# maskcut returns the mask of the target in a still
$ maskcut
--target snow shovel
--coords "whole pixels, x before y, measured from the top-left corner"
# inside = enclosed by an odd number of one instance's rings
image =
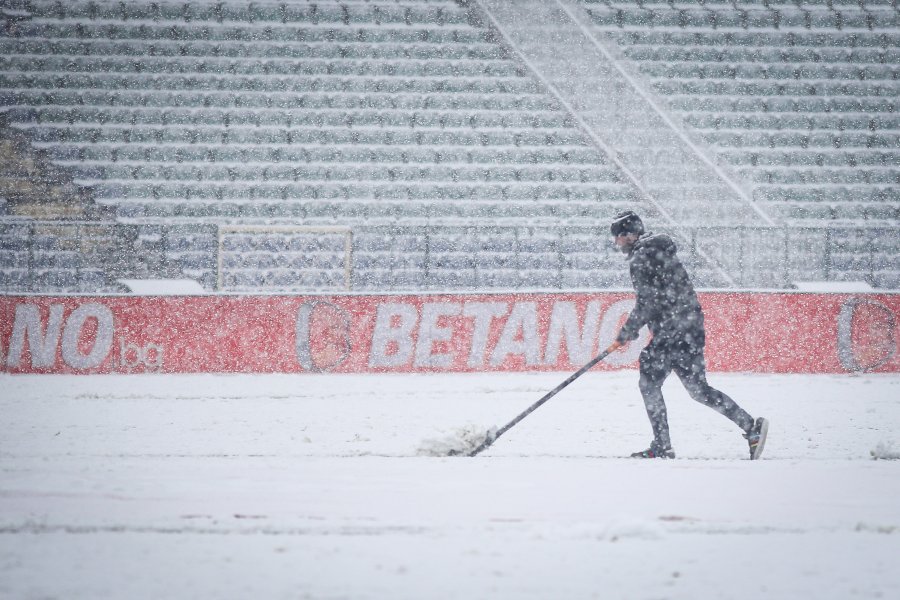
[[[504,426],[495,432],[489,432],[484,440],[473,450],[469,452],[466,456],[473,457],[492,445],[498,438],[543,404],[549,400],[564,388],[604,359],[612,352],[619,348],[621,344],[615,343],[590,361],[549,392]],[[454,452],[450,455],[459,454],[462,452]]]

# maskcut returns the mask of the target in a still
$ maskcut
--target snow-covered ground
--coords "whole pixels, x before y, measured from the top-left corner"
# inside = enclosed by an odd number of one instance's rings
[[[690,400],[674,378],[666,386],[677,461],[639,461],[619,457],[646,446],[650,438],[633,371],[587,374],[515,427],[478,458],[439,458],[416,455],[431,440],[453,435],[456,428],[501,426],[566,377],[560,373],[522,374],[335,376],[0,376],[0,598],[117,598],[649,598],[900,598],[900,460],[873,460],[872,451],[886,458],[900,453],[900,377],[895,375],[835,376],[712,375],[710,380],[751,412],[773,422],[764,461],[748,462],[745,440],[729,421]]]

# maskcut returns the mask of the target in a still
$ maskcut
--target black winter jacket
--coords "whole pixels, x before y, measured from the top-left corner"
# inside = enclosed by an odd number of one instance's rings
[[[636,294],[636,304],[617,337],[617,341],[624,342],[636,339],[639,331],[644,325],[648,325],[656,343],[663,343],[667,340],[679,339],[687,333],[695,333],[703,329],[703,313],[689,276],[676,254],[676,245],[669,235],[646,233],[638,238],[629,256],[631,278]]]

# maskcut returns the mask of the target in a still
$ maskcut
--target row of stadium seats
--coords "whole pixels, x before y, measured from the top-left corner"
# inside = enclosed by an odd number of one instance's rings
[[[593,20],[600,25],[626,28],[733,29],[799,29],[870,30],[882,28],[895,28],[900,22],[893,6],[873,7],[863,11],[859,6],[846,5],[837,10],[826,7],[799,7],[794,4],[784,4],[776,6],[758,6],[746,5],[737,9],[733,6],[709,7],[677,7],[672,4],[660,4],[651,8],[629,3],[611,3],[587,0],[588,10]]]
[[[888,185],[837,185],[833,184],[823,185],[790,185],[786,184],[778,186],[759,186],[753,190],[753,197],[758,201],[781,202],[799,202],[846,203],[850,202],[873,203],[888,203],[897,202],[896,187]]]
[[[452,77],[400,76],[359,76],[351,75],[283,76],[211,74],[181,75],[145,75],[130,73],[114,73],[100,72],[91,74],[58,72],[47,73],[35,72],[5,72],[2,79],[3,86],[10,89],[29,88],[39,90],[74,89],[114,89],[171,91],[186,90],[199,93],[215,91],[293,93],[302,94],[312,92],[355,92],[432,94],[437,92],[490,94],[494,93],[517,94],[537,93],[540,89],[536,81],[526,77],[512,76],[484,77],[480,75]]]
[[[523,224],[577,223],[586,219],[595,219],[598,213],[613,214],[633,205],[626,194],[612,194],[600,201],[559,200],[554,203],[545,199],[496,201],[475,201],[469,196],[458,196],[436,204],[431,197],[426,200],[360,199],[329,199],[277,197],[264,197],[251,191],[242,197],[225,197],[221,199],[185,198],[162,198],[149,201],[138,198],[114,199],[120,218],[146,222],[195,220],[200,223],[207,222],[213,213],[217,219],[277,219],[330,224],[345,224],[349,222],[365,222],[360,228],[375,224],[405,223],[416,224],[449,222],[456,223],[488,223],[500,220],[511,225],[518,223]]]
[[[218,41],[138,40],[117,41],[100,38],[39,40],[26,38],[0,38],[0,49],[4,55],[28,54],[42,56],[86,57],[95,56],[146,59],[150,57],[194,57],[211,60],[218,58],[254,58],[262,60],[289,59],[386,59],[495,60],[505,55],[505,51],[496,44],[483,41],[468,41],[464,43],[413,42],[407,41],[398,43],[391,41],[368,42],[354,40],[327,40],[293,43],[223,40]],[[391,37],[402,33],[392,30]],[[864,52],[860,49],[853,52]]]
[[[335,162],[445,162],[520,163],[549,162],[572,163],[591,162],[597,155],[596,149],[576,144],[582,140],[575,135],[561,136],[558,131],[533,134],[486,131],[420,131],[404,135],[376,130],[345,132],[341,131],[301,130],[272,138],[256,135],[246,143],[236,142],[240,137],[209,130],[110,128],[60,128],[25,127],[37,140],[36,145],[62,160],[83,159],[170,161],[204,160],[208,162],[258,160],[312,162],[334,156]],[[881,131],[799,130],[746,130],[721,128],[703,132],[705,138],[725,152],[730,148],[753,151],[762,148],[785,151],[785,155],[806,150],[847,152],[851,155],[864,149],[896,149],[900,144],[900,132]],[[332,146],[323,142],[336,137]],[[271,142],[265,145],[259,143],[264,139]]]
[[[504,60],[464,59],[425,59],[411,58],[389,59],[309,58],[261,58],[177,57],[118,57],[100,56],[78,57],[19,55],[0,57],[0,70],[7,71],[34,69],[47,73],[64,73],[68,74],[106,72],[145,74],[151,76],[159,74],[252,76],[256,79],[322,75],[344,76],[447,77],[516,76],[522,67]],[[864,67],[856,67],[853,73],[833,75],[829,70],[830,78],[840,77],[858,79],[857,71],[867,71],[869,79],[884,76],[881,72],[888,65],[868,65]]]
[[[155,2],[151,3],[99,1],[84,3],[71,3],[56,0],[52,2],[28,2],[27,6],[34,17],[73,20],[86,19],[91,20],[172,22],[179,21],[188,23],[211,22],[263,23],[303,22],[316,24],[332,23],[352,26],[356,23],[390,23],[405,24],[426,22],[441,25],[467,23],[467,12],[454,3],[430,3],[426,1],[397,3],[388,1],[344,0],[340,2],[291,3],[283,2],[251,2],[177,3]]]
[[[490,167],[510,164],[533,165],[552,163],[567,165],[596,165],[603,162],[598,149],[587,146],[546,146],[474,147],[470,145],[429,147],[420,145],[410,146],[395,146],[367,145],[291,146],[229,145],[203,144],[162,146],[155,144],[114,144],[96,143],[87,145],[54,143],[36,145],[57,161],[102,161],[113,164],[122,161],[162,162],[179,164],[189,162],[219,163],[224,162],[264,162],[274,167],[282,163],[376,163],[433,164],[460,163]]]
[[[118,126],[95,126],[79,124],[61,124],[39,125],[24,122],[21,128],[28,131],[36,142],[80,143],[87,145],[99,143],[176,144],[187,146],[198,144],[218,144],[222,146],[250,144],[281,149],[299,145],[350,145],[417,146],[440,148],[449,146],[498,147],[503,150],[513,147],[528,146],[567,147],[586,144],[584,134],[574,128],[522,129],[500,128],[482,129],[462,128],[454,129],[401,127],[397,128],[371,128],[325,127],[288,129],[284,128],[195,126],[143,127],[126,125]]]
[[[479,166],[460,164],[433,166],[384,163],[374,166],[346,163],[336,165],[329,162],[296,166],[287,165],[279,166],[268,163],[245,164],[237,163],[212,165],[200,164],[181,164],[137,162],[108,164],[104,162],[90,163],[78,161],[59,163],[70,167],[75,177],[84,180],[92,179],[114,183],[123,180],[145,181],[152,186],[165,182],[189,181],[198,183],[227,181],[260,183],[345,181],[354,183],[377,182],[420,182],[438,184],[445,182],[578,182],[582,183],[619,182],[621,177],[615,169],[599,166],[541,166],[525,165],[503,166]],[[857,175],[848,174],[843,178],[849,182],[877,182],[881,179],[893,181],[889,176],[874,168],[867,171],[856,171]],[[812,181],[818,175],[818,171],[800,175]]]
[[[846,48],[826,46],[758,46],[746,45],[727,46],[695,44],[660,47],[647,44],[637,44],[627,52],[632,59],[642,61],[693,61],[732,64],[757,64],[766,65],[771,68],[798,63],[810,63],[827,65],[833,63],[862,66],[873,64],[896,65],[900,59],[900,48],[892,47],[856,47]]]
[[[857,149],[851,152],[838,150],[795,150],[758,148],[751,151],[741,150],[719,150],[719,156],[726,160],[729,164],[737,166],[745,165],[760,166],[772,165],[791,166],[829,166],[852,167],[873,165],[887,167],[896,167],[900,162],[900,149],[880,150]]]
[[[882,64],[878,63],[861,65],[846,63],[825,63],[794,61],[788,64],[713,62],[702,61],[697,59],[691,60],[676,61],[669,59],[657,60],[643,59],[642,70],[646,75],[653,77],[713,79],[757,80],[762,79],[775,81],[784,80],[854,80],[863,81],[894,80],[898,79],[898,68],[895,64]],[[80,65],[75,65],[72,69],[79,69]]]
[[[686,112],[741,113],[751,112],[778,113],[783,112],[801,114],[809,112],[818,113],[877,113],[893,113],[900,108],[896,97],[858,97],[848,96],[814,97],[779,97],[713,96],[673,95],[666,98],[667,105],[673,109]]]
[[[486,170],[548,164],[573,165],[596,165],[596,149],[580,147],[561,148],[521,147],[499,151],[472,149],[466,146],[431,149],[413,146],[386,149],[379,146],[340,146],[325,148],[261,148],[255,145],[221,147],[213,145],[162,147],[150,144],[97,144],[86,146],[71,144],[38,146],[47,149],[48,155],[56,161],[102,162],[111,166],[122,162],[163,163],[171,167],[182,164],[199,163],[196,167],[221,163],[266,163],[266,167],[277,168],[283,164],[295,165],[327,163],[336,167],[343,163],[390,163],[408,165],[479,165]],[[892,148],[848,148],[848,144],[836,144],[830,139],[818,147],[806,143],[804,148],[767,147],[721,148],[718,155],[727,163],[736,166],[834,166],[851,167],[872,165],[887,167],[896,166],[900,160],[900,150]],[[265,179],[267,171],[263,168],[259,171]]]
[[[780,52],[784,50],[811,50],[819,52],[850,49],[857,50],[873,49],[892,51],[897,47],[897,41],[900,36],[895,27],[874,31],[861,31],[844,32],[824,29],[780,31],[775,29],[747,31],[739,30],[717,31],[713,29],[696,29],[690,30],[678,28],[658,29],[647,28],[629,31],[615,26],[603,26],[603,30],[625,47],[654,47],[664,55],[670,51],[677,52],[684,48],[699,47],[714,48],[720,51],[752,52],[758,49],[764,52]]]
[[[47,19],[21,21],[16,28],[21,36],[80,40],[98,38],[112,41],[123,40],[140,40],[194,42],[204,41],[217,42],[344,42],[371,42],[388,41],[394,43],[484,43],[490,39],[487,30],[464,26],[442,26],[426,21],[417,21],[413,24],[382,25],[374,22],[352,26],[309,23],[274,24],[158,23],[147,21],[139,25],[117,21],[92,21],[60,22]]]
[[[442,109],[465,110],[532,110],[547,111],[559,108],[554,99],[545,94],[531,93],[492,93],[488,94],[457,92],[418,94],[376,92],[312,92],[308,93],[250,92],[235,93],[222,91],[202,92],[122,90],[75,90],[57,89],[43,90],[17,89],[1,92],[0,100],[12,106],[113,106],[125,109],[133,107],[160,108],[228,108],[252,111],[263,109],[406,109],[437,110]],[[849,100],[866,101],[858,98]]]
[[[871,167],[865,168],[851,167],[808,168],[802,169],[794,165],[784,166],[747,169],[747,182],[790,184],[821,184],[825,183],[842,184],[900,184],[900,173],[894,165],[887,167]]]
[[[653,86],[664,96],[687,94],[701,96],[711,95],[789,97],[800,97],[804,96],[821,97],[843,96],[858,97],[895,97],[897,82],[892,80],[866,81],[838,80],[820,80],[800,81],[791,79],[777,80],[758,79],[754,80],[716,79],[711,80],[698,77],[680,79],[660,78]]]
[[[828,113],[822,114],[800,113],[712,113],[684,111],[685,115],[684,122],[699,130],[712,129],[754,129],[777,130],[867,130],[875,132],[882,130],[900,130],[900,116],[894,113]]]
[[[547,224],[556,220],[563,223],[596,218],[596,214],[613,214],[633,204],[627,192],[607,192],[602,200],[548,200],[539,188],[523,190],[521,194],[506,201],[477,200],[471,190],[419,190],[407,188],[411,196],[418,190],[425,199],[399,199],[391,193],[379,198],[346,198],[337,196],[320,198],[273,195],[267,197],[264,189],[247,189],[243,196],[224,196],[220,199],[181,196],[161,197],[152,200],[139,196],[126,198],[116,197],[109,199],[117,205],[120,218],[149,220],[191,218],[201,222],[212,218],[264,218],[303,219],[318,223],[343,224],[350,222],[365,222],[361,227],[376,224],[408,222],[412,224],[434,220],[480,223],[496,222],[500,218],[504,223],[528,225],[541,221]],[[598,190],[593,189],[584,195],[602,195]],[[435,202],[434,198],[439,193],[444,202]]]
[[[285,76],[314,76],[319,75],[377,77],[479,77],[484,76],[509,77],[521,75],[521,67],[504,60],[403,58],[399,59],[291,58],[144,57],[88,57],[36,56],[32,53],[0,57],[0,71],[16,72],[34,69],[44,73],[65,74],[112,72],[125,74],[164,75],[217,75],[250,76],[254,86],[258,80],[274,79],[277,83],[283,81]],[[858,64],[843,62],[828,63],[795,61],[783,64],[766,63],[660,59],[643,58],[642,71],[651,77],[751,80],[826,81],[830,80],[873,81],[899,79],[896,63],[876,63]]]
[[[841,131],[835,130],[827,131],[805,130],[783,131],[767,131],[734,129],[730,130],[721,129],[702,132],[704,139],[717,148],[727,149],[732,148],[736,149],[745,148],[753,151],[757,148],[786,149],[796,148],[803,149],[813,148],[817,149],[821,148],[844,149],[849,152],[864,148],[870,149],[877,148],[895,149],[900,147],[900,131],[880,131],[876,133],[868,131]]]
[[[38,57],[113,57],[144,61],[151,57],[168,58],[191,58],[211,62],[237,58],[270,61],[293,59],[363,59],[370,62],[378,60],[467,60],[495,61],[507,55],[502,48],[487,42],[449,43],[326,41],[303,43],[278,43],[231,41],[209,42],[188,42],[165,40],[131,40],[116,42],[99,38],[42,40],[0,37],[0,50],[4,56],[31,55]],[[674,33],[633,35],[616,33],[614,38],[625,40],[629,46],[628,54],[632,59],[663,62],[694,61],[733,64],[764,64],[774,68],[796,63],[857,65],[896,65],[899,53],[896,33],[865,36],[854,35],[844,41],[819,34],[802,36],[791,34],[763,42],[758,34],[750,37],[727,35],[709,37],[703,33],[687,35]]]
[[[138,108],[50,106],[33,109],[10,109],[10,116],[24,122],[31,121],[39,125],[58,123],[90,125],[94,124],[161,125],[165,126],[210,125],[229,128],[242,126],[292,128],[308,126],[323,127],[462,128],[476,129],[485,128],[515,129],[520,128],[573,128],[572,117],[559,111],[549,112],[511,110],[491,111],[380,109],[376,110],[358,109],[255,109],[251,111],[236,109],[202,108]]]

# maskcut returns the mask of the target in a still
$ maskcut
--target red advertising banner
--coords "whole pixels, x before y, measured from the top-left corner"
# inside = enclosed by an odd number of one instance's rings
[[[0,370],[12,373],[112,373],[433,372],[575,370],[611,343],[634,304],[632,293],[541,293],[537,294],[506,294],[120,297],[76,296],[0,296]],[[707,360],[710,370],[783,373],[900,372],[896,327],[900,294],[700,293],[707,326]],[[638,354],[650,338],[646,329],[638,340],[597,366],[598,370],[637,367]]]

